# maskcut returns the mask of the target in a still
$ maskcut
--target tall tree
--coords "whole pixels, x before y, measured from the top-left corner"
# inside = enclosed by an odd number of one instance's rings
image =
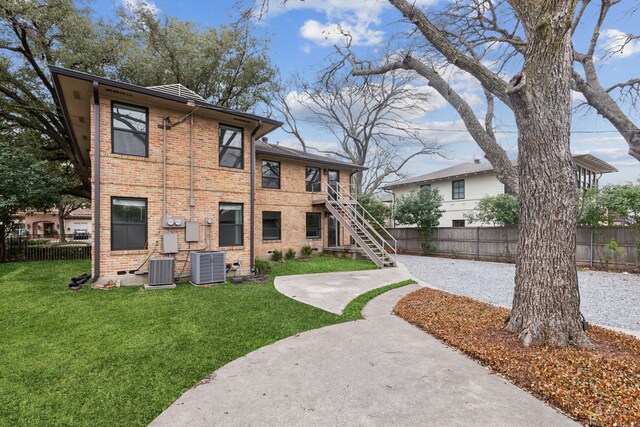
[[[300,118],[335,137],[338,144],[337,149],[316,150],[321,152],[368,169],[355,175],[355,191],[359,194],[373,194],[383,183],[405,177],[404,168],[410,160],[418,156],[437,154],[441,149],[436,142],[424,137],[420,125],[414,120],[427,112],[429,100],[428,93],[413,86],[413,78],[404,71],[377,76],[368,76],[359,81],[342,72],[340,64],[336,64],[312,83],[296,79],[294,91],[279,96],[274,105],[284,118],[284,130],[297,138],[305,151],[311,148],[297,125]]]
[[[183,21],[171,16],[159,17],[143,5],[131,12],[123,10],[121,15],[131,37],[123,48],[123,59],[118,65],[114,75],[119,79],[143,86],[150,86],[180,83],[211,102],[226,107],[244,111],[255,108],[258,104],[269,102],[278,88],[278,76],[276,68],[270,61],[267,37],[257,37],[260,30],[251,20],[249,15],[240,11],[240,18],[228,25],[222,25],[218,28],[200,26],[190,21]]]
[[[516,267],[515,292],[508,329],[516,333],[524,346],[540,343],[590,345],[581,323],[575,258],[575,232],[578,198],[575,172],[569,145],[571,88],[581,92],[589,105],[618,129],[629,145],[629,154],[640,159],[640,131],[614,98],[616,93],[637,97],[638,78],[605,88],[600,83],[594,61],[602,25],[612,6],[621,2],[613,0],[602,0],[597,6],[588,0],[455,0],[440,8],[422,9],[409,0],[388,0],[411,28],[406,48],[387,58],[377,67],[360,61],[350,49],[342,49],[343,55],[353,65],[353,74],[363,76],[384,74],[400,69],[411,70],[423,77],[459,114],[469,132],[494,167],[500,180],[511,188],[518,189],[520,202],[519,249]],[[468,101],[449,85],[440,72],[443,63],[473,77],[486,93],[487,109],[484,125],[478,120]],[[493,130],[494,102],[499,102],[513,111],[518,131],[518,168],[510,163],[505,152],[496,141]],[[574,49],[572,38],[578,27],[588,25],[587,16],[591,16],[592,33],[585,51]],[[511,68],[519,68],[508,82],[503,76]],[[637,36],[627,35],[627,40]]]
[[[59,0],[35,1],[0,1],[0,119],[19,128],[32,130],[39,134],[50,159],[67,161],[71,163],[80,182],[79,187],[68,189],[71,194],[90,198],[90,167],[83,159],[80,149],[71,139],[69,130],[62,116],[59,100],[47,68],[48,63],[104,75],[105,67],[115,63],[121,38],[117,29],[102,22],[92,19],[90,11],[87,7],[77,7],[72,0]]]
[[[37,131],[46,159],[70,163],[79,185],[67,189],[68,194],[90,198],[90,165],[86,163],[78,147],[71,138],[61,112],[61,105],[47,69],[47,65],[56,65],[105,76],[119,78],[142,85],[157,85],[171,83],[182,83],[211,101],[231,108],[250,109],[267,98],[276,73],[267,56],[265,41],[252,36],[252,27],[243,15],[237,23],[217,29],[206,27],[200,28],[191,23],[168,17],[160,19],[143,10],[120,14],[120,19],[108,22],[95,18],[91,9],[85,6],[83,0],[46,0],[12,1],[0,1],[0,118],[18,128]]]
[[[18,213],[31,209],[43,211],[53,207],[66,183],[62,178],[51,175],[46,161],[39,161],[26,149],[18,144],[14,144],[4,137],[0,144],[0,262],[6,260],[6,254],[5,239],[15,227],[15,220]]]

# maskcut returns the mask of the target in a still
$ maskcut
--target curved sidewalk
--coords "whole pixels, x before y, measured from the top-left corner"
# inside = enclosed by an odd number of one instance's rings
[[[291,298],[336,314],[340,315],[348,303],[358,296],[374,289],[414,278],[405,266],[401,264],[397,267],[380,269],[345,272],[325,273],[285,276],[275,277],[274,285],[279,292]]]
[[[469,359],[450,349],[432,337],[390,313],[397,300],[419,286],[413,285],[390,291],[372,300],[364,309],[365,320],[345,323],[303,333],[261,348],[220,368],[206,381],[188,391],[153,422],[153,426],[205,426],[218,425],[241,426],[373,425],[522,426],[551,426],[578,425],[530,395]]]

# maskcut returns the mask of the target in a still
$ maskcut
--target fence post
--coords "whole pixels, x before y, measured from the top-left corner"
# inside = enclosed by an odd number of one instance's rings
[[[436,256],[439,252],[439,228],[436,228],[436,235],[437,233],[436,242],[437,240],[436,247]]]
[[[479,258],[480,252],[480,227],[476,227],[476,260],[480,259]]]
[[[590,247],[589,264],[590,268],[593,268],[594,247],[594,230],[592,229],[590,229]]]

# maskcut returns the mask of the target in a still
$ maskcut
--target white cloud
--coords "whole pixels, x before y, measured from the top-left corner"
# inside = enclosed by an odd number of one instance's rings
[[[312,19],[306,21],[300,29],[300,36],[321,46],[329,46],[340,43],[347,38],[346,33],[351,36],[352,45],[357,46],[365,46],[376,45],[382,43],[385,35],[383,31],[371,29],[367,23],[354,24],[344,21],[336,23],[321,23]]]
[[[616,29],[607,29],[602,32],[602,36],[600,44],[602,49],[605,53],[605,55],[610,55],[613,57],[619,57],[623,58],[631,56],[640,52],[640,39],[630,40],[628,34]]]
[[[308,43],[306,43],[300,46],[300,50],[304,53],[307,54],[311,53],[312,48],[310,44]]]
[[[155,15],[161,11],[152,0],[121,0],[122,5],[129,10],[133,11],[142,8],[147,10]]]

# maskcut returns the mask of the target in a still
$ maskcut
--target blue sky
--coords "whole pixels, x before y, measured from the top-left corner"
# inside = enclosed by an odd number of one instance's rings
[[[258,25],[271,39],[270,54],[273,64],[278,66],[284,80],[296,73],[311,77],[326,64],[326,58],[334,52],[333,43],[339,42],[335,26],[340,25],[352,34],[356,52],[360,58],[379,59],[386,46],[386,40],[398,27],[399,14],[382,0],[292,0],[285,6],[279,6],[280,0],[272,0],[273,7],[264,21]],[[445,148],[445,158],[420,157],[412,160],[404,170],[410,177],[478,158],[484,161],[483,154],[466,132],[457,114],[435,94],[429,112],[414,119],[424,128],[423,136],[437,141]],[[640,179],[640,163],[627,154],[628,146],[609,124],[592,111],[584,107],[574,112],[572,142],[572,151],[577,154],[591,153],[614,165],[620,172],[602,177],[604,183],[618,183]],[[91,6],[100,16],[114,15],[116,6],[143,2],[160,14],[168,14],[207,25],[216,26],[233,19],[233,5],[237,0],[94,0]],[[622,53],[597,61],[601,79],[604,86],[640,76],[640,42],[628,44]],[[627,16],[621,11],[609,16],[601,32],[601,47],[615,43],[619,34],[636,31],[640,26],[640,12]],[[515,156],[516,136],[512,113],[505,108],[498,108],[496,115],[498,141]],[[484,109],[479,90],[468,76],[451,72],[449,78],[452,85],[471,99],[478,99],[473,105],[479,117],[483,117]],[[336,145],[331,136],[307,123],[301,123],[305,138],[317,147],[326,148]],[[296,147],[296,141],[284,132],[278,131],[270,136],[270,141]],[[588,39],[590,27],[579,28],[575,41],[579,49]],[[416,0],[427,7],[446,0]],[[640,120],[640,116],[636,114],[631,117],[637,124]],[[506,71],[512,74],[516,69]],[[576,106],[580,99],[576,96]]]

